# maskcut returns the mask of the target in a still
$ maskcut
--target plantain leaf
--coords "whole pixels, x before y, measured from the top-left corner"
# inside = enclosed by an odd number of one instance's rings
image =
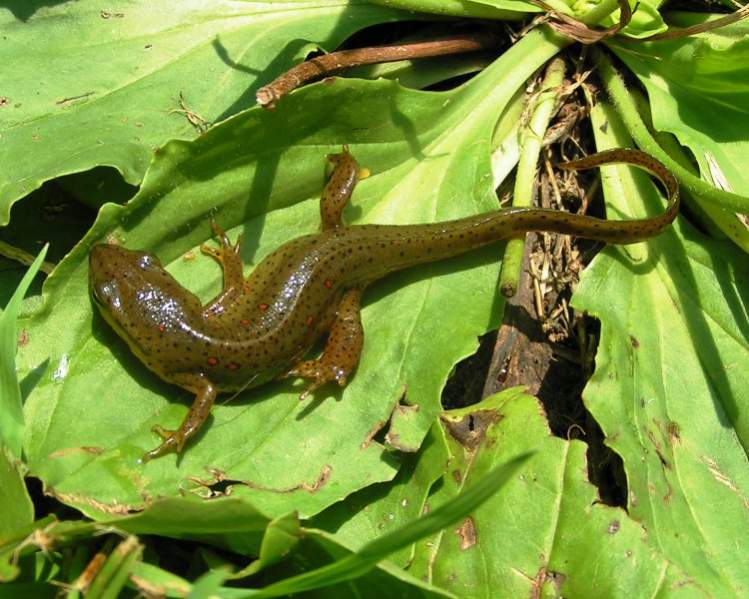
[[[586,480],[585,444],[579,441],[565,441],[550,435],[541,406],[536,399],[515,387],[467,408],[447,411],[442,418],[444,434],[453,457],[442,483],[427,501],[430,511],[449,500],[508,456],[532,448],[535,453],[503,490],[474,512],[453,525],[417,544],[416,556],[409,570],[411,574],[447,590],[459,597],[524,597],[528,596],[611,597],[653,596],[684,585],[690,579],[655,551],[653,540],[625,511],[598,504],[595,490]]]
[[[744,255],[726,242],[711,242],[694,230],[682,216],[672,228],[648,243],[609,249],[599,255],[585,272],[574,298],[574,306],[599,317],[602,325],[595,372],[584,394],[586,405],[605,432],[608,444],[623,458],[629,486],[629,514],[643,524],[658,551],[690,577],[708,596],[740,596],[749,584],[749,557],[736,549],[749,532],[747,450],[749,446],[749,375],[742,365],[749,363],[749,272]],[[611,166],[602,183],[613,210],[630,213],[643,210],[633,198],[644,197],[649,214],[660,210],[663,202],[643,180]],[[606,104],[599,104],[592,114],[595,134],[600,148],[630,144],[620,122]]]

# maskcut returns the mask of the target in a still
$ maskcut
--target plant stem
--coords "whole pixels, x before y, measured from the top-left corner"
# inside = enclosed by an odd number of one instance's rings
[[[108,556],[93,580],[86,594],[87,599],[115,599],[123,587],[135,561],[140,555],[143,550],[136,537],[131,535],[115,547]]]
[[[601,2],[588,12],[580,16],[578,20],[587,25],[595,25],[611,14],[619,8],[618,0],[602,0]]]
[[[0,255],[18,262],[26,266],[31,265],[34,261],[35,257],[31,254],[4,241],[0,240]],[[40,270],[46,274],[51,274],[55,267],[55,263],[44,261],[40,267]]]
[[[685,192],[683,196],[684,203],[710,235],[718,239],[729,238],[744,251],[749,253],[749,230],[739,219],[735,213],[725,210],[711,203],[704,202],[698,197]],[[667,154],[693,175],[697,175],[698,171],[691,164],[684,150],[672,133],[654,131],[650,111],[650,107],[645,98],[639,91],[633,90],[632,94],[641,117],[657,142]]]
[[[594,49],[600,75],[616,109],[637,145],[643,150],[656,158],[672,171],[681,185],[691,194],[713,203],[723,209],[745,214],[749,214],[749,198],[717,189],[688,171],[666,153],[657,142],[638,113],[635,101],[607,55],[601,51]]]
[[[558,98],[558,90],[562,83],[565,69],[564,60],[556,58],[549,63],[542,85],[542,91],[537,95],[533,114],[530,121],[522,134],[522,142],[515,183],[513,198],[513,207],[527,207],[531,205],[536,178],[536,170],[544,136],[546,131]],[[526,235],[521,237],[508,240],[504,254],[499,286],[501,293],[506,297],[512,297],[516,293],[519,282]]]

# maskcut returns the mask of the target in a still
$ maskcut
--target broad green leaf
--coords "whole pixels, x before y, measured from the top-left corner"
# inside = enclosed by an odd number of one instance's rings
[[[700,166],[703,178],[713,183],[710,166],[711,159],[716,163],[736,194],[746,195],[749,184],[749,175],[745,166],[749,148],[749,21],[745,20],[729,26],[696,36],[672,40],[612,46],[613,50],[638,77],[647,90],[651,106],[653,124],[656,130],[671,132],[692,151]],[[682,27],[710,20],[709,15],[683,14],[673,20]]]
[[[749,533],[749,474],[746,457],[749,444],[749,376],[744,365],[749,363],[748,272],[745,256],[726,243],[708,241],[679,216],[674,227],[646,243],[605,250],[586,270],[574,298],[574,306],[601,319],[601,334],[594,375],[584,393],[585,403],[606,434],[608,444],[623,458],[629,485],[629,515],[643,523],[656,549],[711,596],[741,596],[749,586],[749,555],[737,550]],[[603,175],[603,188],[614,213],[640,214],[661,211],[663,201],[643,179],[616,166]],[[608,106],[599,103],[593,113],[593,128],[600,148],[629,144],[626,134]]]
[[[178,537],[184,535],[213,535],[235,533],[255,535],[264,531],[270,519],[253,506],[249,502],[231,497],[219,497],[207,502],[188,494],[184,497],[167,498],[156,501],[143,512],[115,518],[111,514],[103,522],[134,534],[158,534],[166,536]]]
[[[632,18],[629,24],[621,31],[621,35],[625,35],[635,39],[649,36],[657,34],[667,30],[668,28],[661,15],[658,9],[663,2],[659,0],[630,2],[631,8],[633,9]],[[619,22],[619,10],[614,15],[601,23],[604,25],[612,25]]]
[[[56,3],[29,11],[28,0],[11,0],[0,7],[0,63],[14,66],[4,70],[0,122],[0,163],[14,166],[0,171],[0,225],[7,222],[11,204],[53,177],[107,165],[120,171],[128,183],[139,184],[155,149],[170,139],[194,139],[201,129],[254,104],[254,92],[318,45],[330,50],[352,33],[370,24],[396,19],[399,13],[358,0],[290,0],[286,2],[229,2],[222,0],[196,2],[146,1],[115,1],[104,6],[92,0]]]
[[[27,402],[28,433],[25,446],[32,471],[62,498],[90,514],[120,506],[138,509],[146,497],[199,492],[219,480],[228,481],[234,497],[245,497],[271,517],[297,509],[303,518],[315,513],[359,489],[394,476],[398,464],[373,437],[385,424],[406,389],[408,405],[419,407],[410,423],[424,436],[439,410],[439,392],[453,364],[476,349],[477,338],[495,323],[502,307],[494,292],[498,266],[495,248],[395,275],[367,291],[363,316],[366,340],[361,363],[343,394],[328,387],[307,403],[297,401],[299,389],[290,382],[267,385],[214,409],[212,420],[179,461],[173,454],[140,466],[136,460],[155,443],[151,425],[175,426],[187,411],[188,394],[160,382],[142,366],[100,318],[94,319],[87,293],[87,253],[92,241],[110,236],[130,247],[154,251],[178,280],[207,300],[219,287],[220,271],[208,258],[182,259],[208,238],[210,213],[234,236],[245,233],[244,259],[252,264],[290,238],[319,228],[317,197],[323,184],[323,156],[345,144],[374,175],[361,183],[345,216],[348,222],[400,223],[433,222],[497,208],[489,163],[493,128],[506,103],[540,65],[566,43],[548,32],[534,30],[471,82],[451,92],[429,93],[406,90],[391,82],[336,81],[333,85],[317,84],[290,95],[273,111],[252,110],[215,127],[193,143],[173,142],[160,151],[138,195],[125,208],[105,205],[90,235],[60,264],[46,285],[46,305],[27,324],[30,339],[20,355],[22,373],[48,359],[51,365]]]
[[[634,38],[641,38],[659,33],[668,29],[658,9],[663,2],[662,0],[648,0],[636,1],[628,0],[632,11],[631,20],[618,35]],[[608,2],[604,1],[585,2],[573,1],[569,3],[575,8],[576,15],[589,25],[593,24],[588,17],[589,11],[594,11]],[[620,12],[617,0],[610,0],[608,4],[614,10],[597,24],[603,27],[609,27],[620,23]]]
[[[34,515],[33,505],[25,486],[23,476],[14,460],[8,453],[7,448],[0,448],[0,506],[4,506],[0,512],[0,547],[4,544],[9,537],[19,529],[28,525],[33,521]]]
[[[586,480],[585,443],[565,440],[550,435],[540,403],[515,387],[467,408],[445,412],[442,419],[447,442],[453,456],[442,484],[428,501],[430,511],[447,501],[510,455],[533,448],[535,454],[502,491],[473,513],[437,535],[417,544],[417,555],[408,572],[450,591],[459,597],[634,597],[654,596],[688,580],[654,550],[646,532],[622,510],[597,504],[595,490]]]
[[[20,305],[26,292],[44,259],[47,249],[46,245],[29,268],[20,283],[4,310],[0,314],[0,448],[5,447],[17,458],[21,458],[22,440],[24,429],[24,419],[22,405],[22,397],[15,366],[15,359],[18,342],[18,336],[17,317]]]
[[[433,484],[441,475],[447,463],[448,454],[439,425],[435,424],[423,443],[419,452],[405,459],[395,479],[389,482],[370,486],[352,495],[318,515],[309,524],[334,534],[337,541],[353,550],[359,549],[368,542],[411,521],[422,513],[427,496]],[[404,567],[411,561],[414,547],[408,547],[388,557],[389,561]]]

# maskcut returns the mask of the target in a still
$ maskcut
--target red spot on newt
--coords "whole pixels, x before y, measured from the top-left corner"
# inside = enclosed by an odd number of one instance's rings
[[[261,311],[265,311],[269,308],[269,304],[265,303],[261,303],[259,306],[259,307]]]
[[[237,363],[233,362],[229,362],[226,366],[227,370],[232,371],[238,370],[239,366]]]
[[[213,366],[215,366],[217,363],[218,365],[218,359],[214,357],[209,357],[207,360],[208,365]]]
[[[165,328],[166,328],[164,323],[160,323],[158,329],[159,327],[159,330],[162,334],[165,330]]]
[[[248,326],[250,323],[251,322],[247,319],[242,319],[241,321],[240,319],[240,324],[242,324],[244,326]]]
[[[333,284],[333,281],[330,279],[326,279],[324,282],[324,286],[329,289],[332,288]]]
[[[314,321],[314,317],[313,315],[309,315],[306,320],[306,324],[308,327],[312,325]]]

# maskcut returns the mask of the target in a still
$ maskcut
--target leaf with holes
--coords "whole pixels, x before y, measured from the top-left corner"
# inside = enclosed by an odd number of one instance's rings
[[[683,569],[709,596],[740,596],[749,585],[749,555],[736,551],[749,532],[749,476],[746,453],[749,442],[749,375],[745,366],[749,361],[749,270],[744,256],[729,244],[709,241],[680,216],[674,227],[647,243],[609,249],[599,255],[585,272],[572,303],[601,319],[602,326],[595,373],[584,393],[585,403],[607,436],[607,444],[623,457],[629,488],[629,514],[645,526],[656,548],[673,564]],[[649,213],[659,210],[663,201],[645,189],[641,177],[611,170],[603,173],[603,187],[614,211],[630,214],[637,209],[632,199],[637,194],[646,199]],[[599,147],[627,145],[629,141],[612,109],[600,103],[591,114]]]
[[[565,441],[550,434],[539,401],[517,388],[508,390],[467,408],[447,411],[442,418],[445,439],[453,457],[441,484],[428,500],[429,509],[433,510],[512,455],[530,450],[536,452],[503,490],[458,524],[417,544],[416,557],[409,570],[412,575],[442,587],[460,597],[485,596],[485,589],[502,589],[501,595],[510,597],[571,596],[597,596],[616,597],[653,596],[688,580],[686,576],[657,553],[647,533],[622,510],[597,503],[595,489],[586,481],[586,447],[581,441]]]

